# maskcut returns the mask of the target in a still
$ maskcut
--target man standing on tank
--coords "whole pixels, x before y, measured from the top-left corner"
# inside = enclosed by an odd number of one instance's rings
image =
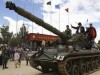
[[[71,28],[70,30],[69,25],[66,25],[66,29],[65,32],[67,35],[67,36],[71,37],[72,33]]]
[[[75,27],[71,25],[72,28],[76,29],[76,34],[83,33],[85,32],[85,30],[81,23],[82,22],[79,22],[77,27]]]
[[[90,26],[85,33],[87,33],[87,37],[88,41],[90,44],[91,48],[95,48],[94,41],[95,43],[95,39],[97,35],[96,29],[93,27],[92,23],[90,23]]]

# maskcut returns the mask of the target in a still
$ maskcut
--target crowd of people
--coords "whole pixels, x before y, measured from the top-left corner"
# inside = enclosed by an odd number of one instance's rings
[[[75,27],[71,25],[71,29],[72,28],[76,29],[76,34],[82,34],[86,35],[87,39],[87,42],[91,44],[90,45],[91,49],[95,48],[95,39],[97,35],[96,29],[93,27],[92,23],[88,24],[91,26],[87,28],[85,32],[85,28],[82,26],[81,22],[79,22],[77,27]],[[69,29],[69,25],[66,25],[66,28],[65,33],[70,36],[72,35],[72,32],[70,28]]]
[[[18,47],[14,47],[2,45],[1,47],[0,45],[0,49],[2,52],[2,63],[3,69],[8,69],[7,62],[8,64],[8,60],[13,61],[15,65],[15,69],[16,68],[20,67],[22,58],[24,60],[26,60],[26,65],[28,65],[28,60],[29,62],[28,55],[29,49],[27,49],[22,47],[16,46]]]

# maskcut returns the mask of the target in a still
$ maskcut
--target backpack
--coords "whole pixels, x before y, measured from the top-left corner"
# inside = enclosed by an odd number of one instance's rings
[[[90,31],[90,35],[93,39],[94,38],[96,37],[96,33],[95,28],[92,27]]]

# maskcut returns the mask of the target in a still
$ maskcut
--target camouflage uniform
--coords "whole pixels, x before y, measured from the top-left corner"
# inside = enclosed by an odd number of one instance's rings
[[[65,32],[67,36],[71,37],[72,33],[71,29],[66,29]]]
[[[3,69],[5,68],[9,68],[7,66],[8,57],[9,59],[8,54],[6,48],[3,48],[2,51],[2,61]]]

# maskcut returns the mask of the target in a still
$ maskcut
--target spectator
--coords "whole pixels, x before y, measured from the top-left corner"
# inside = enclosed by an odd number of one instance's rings
[[[87,33],[87,38],[89,43],[90,42],[91,49],[92,48],[94,48],[96,46],[94,45],[95,39],[97,35],[96,29],[93,27],[92,23],[90,23],[90,26],[85,33]]]
[[[15,50],[14,58],[15,64],[16,69],[18,64],[19,66],[20,68],[20,64],[18,60],[19,60],[19,55],[17,50]]]
[[[84,33],[85,31],[85,30],[81,23],[79,22],[77,27],[75,27],[71,25],[72,28],[76,29],[76,33]]]
[[[26,49],[25,54],[26,65],[28,65],[29,58],[28,57],[29,49]]]
[[[22,53],[22,48],[18,47],[20,48],[17,48],[19,56],[19,60],[18,60],[21,65],[21,61]]]

